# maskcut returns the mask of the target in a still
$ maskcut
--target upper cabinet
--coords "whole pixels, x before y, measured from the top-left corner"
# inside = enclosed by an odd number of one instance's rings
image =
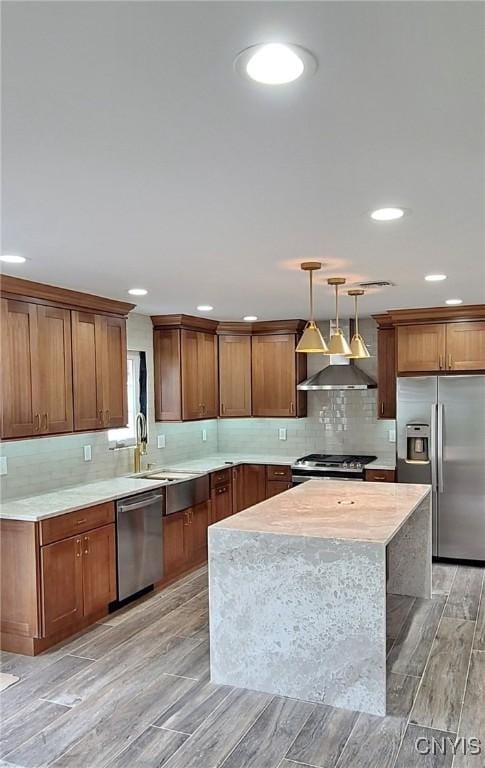
[[[248,417],[252,415],[251,398],[251,335],[219,335],[219,371],[220,405],[219,415],[224,418]]]
[[[377,416],[382,419],[394,419],[396,415],[396,368],[395,351],[396,341],[394,328],[379,328],[378,333],[377,355],[378,385],[378,393]]]
[[[464,371],[472,371],[485,370],[485,321],[480,321],[476,322],[467,322],[448,324],[446,330],[446,365],[449,370]]]
[[[446,324],[423,324],[421,325],[406,325],[397,327],[397,367],[398,373],[417,372],[431,372],[444,370],[445,366],[446,342]]]
[[[2,438],[38,436],[122,426],[127,423],[126,314],[133,305],[3,276],[1,285],[2,339],[1,392]],[[90,307],[100,309],[100,313],[91,311]]]
[[[297,389],[297,384],[305,378],[306,372],[306,355],[296,353],[296,347],[298,340],[296,334],[264,334],[254,336],[252,340],[252,397],[253,401],[252,415],[262,417],[292,417],[306,415],[306,400]]]
[[[215,332],[217,322],[182,315],[153,317],[154,331],[155,405],[155,417],[157,421],[183,421],[214,418],[218,415],[217,339]]]
[[[44,434],[53,434],[71,431],[73,421],[71,358],[71,326],[70,311],[62,309],[2,298],[2,305],[2,397],[2,437],[25,437]]]

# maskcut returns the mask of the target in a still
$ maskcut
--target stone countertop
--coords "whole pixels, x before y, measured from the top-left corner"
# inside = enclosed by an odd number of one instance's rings
[[[411,514],[430,492],[431,486],[414,484],[362,483],[351,481],[311,480],[215,524],[211,529],[264,534],[269,534],[360,542],[370,542],[383,545],[388,544]]]
[[[56,516],[98,504],[130,496],[152,490],[166,485],[168,481],[136,478],[119,477],[108,480],[86,484],[25,498],[8,501],[0,505],[0,519],[20,520],[33,522]]]
[[[373,461],[366,465],[366,469],[385,470],[396,470],[396,462],[395,457],[386,459],[378,457]]]
[[[173,464],[161,465],[165,471],[178,471],[211,472],[226,468],[231,465],[250,464],[293,465],[300,456],[264,455],[238,454],[223,453],[212,455],[194,460],[181,461]],[[366,465],[366,468],[375,469],[382,469],[395,470],[395,459],[385,459],[379,458]]]

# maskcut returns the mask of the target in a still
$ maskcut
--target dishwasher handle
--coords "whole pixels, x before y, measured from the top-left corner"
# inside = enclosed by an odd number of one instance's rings
[[[132,511],[140,508],[144,508],[151,505],[164,500],[164,494],[155,494],[150,496],[144,496],[143,499],[139,499],[133,503],[129,504],[124,502],[118,502],[117,507],[117,512],[121,512],[120,513]]]

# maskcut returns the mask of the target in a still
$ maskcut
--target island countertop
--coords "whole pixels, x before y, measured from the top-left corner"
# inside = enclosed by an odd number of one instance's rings
[[[266,500],[232,517],[228,517],[211,527],[228,529],[234,531],[352,541],[370,542],[387,545],[430,491],[430,485],[358,482],[354,481],[310,480],[289,491]]]

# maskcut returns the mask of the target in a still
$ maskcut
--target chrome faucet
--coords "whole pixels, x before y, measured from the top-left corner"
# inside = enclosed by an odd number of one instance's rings
[[[134,451],[134,472],[138,474],[141,470],[141,457],[147,454],[147,424],[145,415],[141,412],[136,415],[135,424],[136,443]]]

